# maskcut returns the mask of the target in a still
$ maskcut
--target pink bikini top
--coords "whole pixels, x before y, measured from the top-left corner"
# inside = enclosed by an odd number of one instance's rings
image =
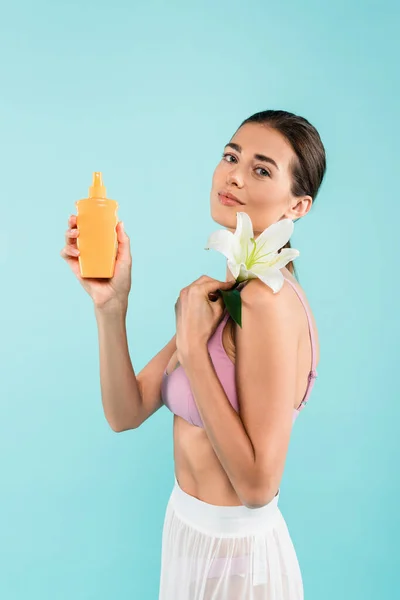
[[[162,401],[172,413],[184,419],[195,426],[202,427],[203,424],[192,393],[188,379],[182,366],[180,365],[169,374],[165,370],[163,374],[162,387]],[[222,340],[222,332],[230,314],[227,312],[208,341],[208,350],[218,377],[230,403],[237,413],[239,409],[235,381],[235,365],[225,351]],[[310,335],[312,359],[311,371],[308,376],[308,385],[304,396],[299,407],[293,410],[292,424],[294,423],[299,413],[305,406],[311,393],[315,380],[318,375],[315,366],[315,338],[310,313],[299,290],[289,279],[285,278],[297,294],[306,311]]]

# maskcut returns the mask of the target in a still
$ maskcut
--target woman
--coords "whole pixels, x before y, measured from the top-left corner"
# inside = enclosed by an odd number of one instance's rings
[[[175,484],[168,503],[163,530],[160,600],[299,600],[303,598],[303,584],[297,557],[284,519],[278,507],[279,493],[293,422],[308,400],[316,375],[319,347],[316,325],[291,263],[281,270],[285,283],[277,295],[258,278],[242,283],[242,328],[238,327],[224,309],[221,298],[215,294],[217,289],[229,289],[235,281],[227,268],[225,283],[203,275],[182,291],[176,304],[176,334],[136,377],[129,356],[125,323],[131,280],[131,260],[129,239],[121,222],[117,227],[119,245],[115,274],[111,280],[82,280],[79,276],[76,217],[71,215],[62,254],[94,302],[99,335],[102,401],[105,415],[112,429],[119,432],[138,427],[164,404],[174,413]],[[210,201],[212,219],[233,232],[237,226],[237,210],[250,215],[256,237],[270,225],[284,218],[298,220],[309,212],[324,176],[326,166],[325,151],[317,131],[307,120],[287,112],[270,110],[254,115],[242,123],[226,147],[213,177]]]

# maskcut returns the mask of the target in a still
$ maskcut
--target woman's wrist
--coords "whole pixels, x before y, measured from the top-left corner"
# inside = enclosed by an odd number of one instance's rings
[[[124,300],[116,298],[114,298],[104,303],[98,304],[94,303],[96,318],[110,317],[113,318],[125,318],[127,313],[128,305],[128,299]]]

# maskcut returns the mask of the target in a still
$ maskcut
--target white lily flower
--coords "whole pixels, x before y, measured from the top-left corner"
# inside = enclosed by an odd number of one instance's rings
[[[284,278],[280,270],[289,262],[298,257],[300,253],[295,249],[282,247],[289,241],[295,225],[291,219],[283,219],[273,224],[266,229],[254,240],[254,236],[252,222],[248,214],[243,212],[237,212],[237,225],[235,233],[225,230],[218,230],[210,235],[205,249],[214,249],[223,254],[227,259],[228,268],[238,283],[249,279],[258,278],[272,289],[275,294],[283,287]]]

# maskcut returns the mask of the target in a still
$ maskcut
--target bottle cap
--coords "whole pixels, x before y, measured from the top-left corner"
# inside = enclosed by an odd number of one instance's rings
[[[106,189],[102,181],[102,176],[101,172],[93,172],[93,182],[89,189],[89,198],[106,198]]]

